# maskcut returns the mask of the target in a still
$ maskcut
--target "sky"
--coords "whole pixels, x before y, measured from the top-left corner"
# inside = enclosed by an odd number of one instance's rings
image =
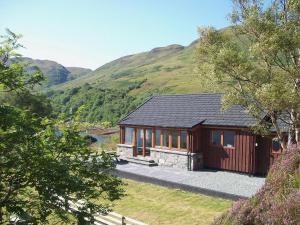
[[[39,59],[46,59],[53,60],[65,66],[75,66],[95,69],[106,63],[123,56],[151,50],[156,47],[166,46],[172,44],[188,45],[198,37],[197,27],[208,26],[213,26],[217,28],[222,28],[229,25],[228,16],[232,7],[231,0],[0,0],[0,34],[4,34],[6,28],[24,36],[20,41],[26,48],[21,50],[23,56]]]

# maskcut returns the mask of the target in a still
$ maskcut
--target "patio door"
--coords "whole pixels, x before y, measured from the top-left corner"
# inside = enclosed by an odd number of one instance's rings
[[[152,147],[152,129],[145,129],[145,156],[149,156],[150,154],[150,147]]]
[[[136,145],[137,149],[137,155],[143,155],[143,144],[144,134],[144,130],[142,129],[137,129],[137,147]]]
[[[152,147],[152,129],[142,129],[138,128],[137,131],[137,152],[136,150],[137,155],[148,156],[150,155],[150,147]]]

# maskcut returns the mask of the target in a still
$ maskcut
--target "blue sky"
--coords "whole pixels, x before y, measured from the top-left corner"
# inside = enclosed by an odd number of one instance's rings
[[[0,0],[0,34],[4,33],[5,27],[23,35],[22,44],[27,48],[21,51],[23,55],[37,59],[48,59],[56,61],[66,66],[80,66],[94,69],[110,61],[125,55],[151,50],[152,48],[172,44],[188,45],[194,40],[198,38],[197,27],[202,26],[212,26],[220,28],[230,25],[226,18],[231,10],[231,0],[226,0]]]

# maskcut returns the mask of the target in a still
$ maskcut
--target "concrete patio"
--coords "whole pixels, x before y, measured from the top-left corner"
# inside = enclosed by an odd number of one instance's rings
[[[128,163],[117,164],[116,172],[118,176],[130,179],[176,188],[188,191],[191,191],[220,197],[233,199],[246,198],[250,197],[256,193],[263,185],[265,181],[265,178],[252,176],[248,175],[222,171],[205,170],[201,171],[185,171],[180,169],[160,167],[161,166],[153,167],[149,167],[141,165]]]

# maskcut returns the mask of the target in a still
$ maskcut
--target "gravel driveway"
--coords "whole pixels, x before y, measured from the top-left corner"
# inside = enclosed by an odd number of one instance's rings
[[[117,164],[117,172],[121,176],[151,183],[160,184],[164,186],[169,186],[202,193],[207,194],[230,198],[232,199],[245,198],[249,197],[256,193],[263,185],[265,181],[265,178],[252,176],[248,175],[222,171],[205,170],[201,171],[185,171],[173,168],[167,168],[158,166],[156,167],[149,167],[141,165],[128,163],[129,164]]]

